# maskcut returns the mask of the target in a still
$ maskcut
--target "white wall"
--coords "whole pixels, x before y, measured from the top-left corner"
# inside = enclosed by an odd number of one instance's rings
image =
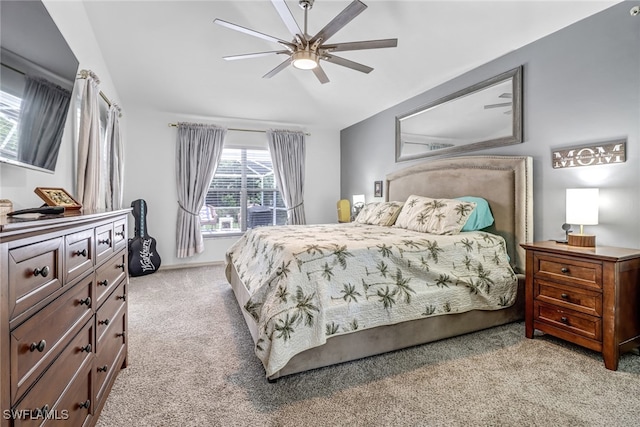
[[[123,111],[121,123],[125,148],[125,176],[124,207],[129,206],[132,201],[140,198],[145,199],[148,205],[147,219],[149,234],[157,239],[157,248],[162,260],[162,268],[224,261],[224,253],[238,238],[210,238],[205,241],[205,253],[186,259],[176,259],[175,235],[177,212],[175,177],[175,148],[176,128],[168,127],[168,123],[183,121],[211,123],[229,127],[266,129],[270,127],[297,129],[301,127],[285,123],[258,123],[254,121],[196,117],[174,113],[161,112],[122,105]],[[312,135],[307,138],[307,155],[305,185],[305,210],[308,223],[336,222],[336,205],[340,192],[340,136],[338,130],[303,128]],[[75,193],[75,160],[73,139],[74,119],[69,119],[66,126],[55,174],[49,174],[0,163],[0,197],[12,200],[15,209],[39,206],[43,202],[32,192],[36,186],[63,187]],[[80,62],[80,69],[92,69],[101,79],[100,89],[114,102],[118,102],[119,98],[81,2],[44,0],[45,5]],[[131,215],[129,236],[133,236],[133,219]],[[234,137],[230,132],[229,139]],[[139,104],[144,105],[144,99]]]
[[[133,200],[144,199],[148,206],[147,223],[149,235],[156,239],[158,252],[162,260],[162,268],[193,265],[223,261],[226,250],[236,241],[237,237],[205,239],[205,251],[201,254],[185,259],[176,258],[175,237],[178,205],[175,178],[175,145],[177,129],[167,124],[179,122],[207,123],[234,128],[266,129],[271,127],[299,129],[299,126],[276,123],[258,123],[254,121],[196,117],[180,114],[154,111],[147,109],[130,109],[125,112],[128,117],[128,130],[126,147],[124,204],[128,206]],[[303,128],[311,134],[306,141],[305,210],[308,223],[337,222],[336,205],[340,191],[340,148],[339,131]],[[266,138],[266,134],[242,133],[229,131],[226,140],[230,144],[256,143],[256,138]],[[130,224],[130,235],[133,235],[133,220]]]
[[[75,162],[73,138],[73,130],[76,124],[72,114],[70,114],[65,127],[55,173],[51,174],[6,164],[0,162],[0,198],[9,199],[13,202],[14,209],[20,209],[39,206],[44,202],[34,192],[34,188],[39,186],[52,187],[62,187],[75,194]],[[43,0],[45,6],[54,20],[79,61],[79,69],[90,69],[98,75],[101,81],[100,88],[110,99],[117,102],[119,98],[100,50],[85,12],[82,2]],[[122,121],[123,134],[126,133],[126,116]],[[72,100],[77,96],[75,92]]]

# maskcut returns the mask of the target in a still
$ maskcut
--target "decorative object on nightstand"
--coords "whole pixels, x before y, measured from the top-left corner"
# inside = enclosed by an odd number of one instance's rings
[[[345,199],[340,199],[337,203],[338,223],[345,223],[350,222],[351,216],[351,209],[350,205],[349,200]]]
[[[572,246],[587,247],[595,247],[596,236],[584,234],[583,225],[598,225],[598,219],[599,189],[595,188],[566,189],[566,222],[570,224],[575,224],[580,226],[580,234],[567,234],[568,244]]]
[[[553,241],[521,244],[526,251],[525,330],[526,338],[532,338],[535,329],[595,351],[601,352],[607,369],[617,370],[620,353],[640,347],[640,250],[601,246],[588,248],[559,244]]]

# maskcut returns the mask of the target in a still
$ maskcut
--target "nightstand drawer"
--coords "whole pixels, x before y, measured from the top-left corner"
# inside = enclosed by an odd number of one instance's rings
[[[601,317],[602,313],[602,294],[596,291],[563,285],[558,283],[541,280],[535,280],[534,285],[534,297],[536,300],[560,306],[561,307],[577,311],[593,316]]]
[[[537,253],[534,256],[534,278],[546,278],[552,280],[558,280],[566,283],[575,284],[598,289],[602,289],[602,266],[600,263],[578,260],[574,258],[565,258],[557,255],[553,256]]]
[[[600,317],[590,316],[571,310],[561,308],[557,306],[544,304],[539,302],[534,302],[534,319],[539,322],[546,323],[559,329],[565,330],[574,334],[583,336],[595,341],[601,341],[602,330]]]

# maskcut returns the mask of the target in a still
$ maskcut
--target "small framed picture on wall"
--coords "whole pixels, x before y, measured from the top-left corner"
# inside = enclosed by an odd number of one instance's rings
[[[374,197],[382,197],[383,195],[383,181],[375,181],[374,184]]]

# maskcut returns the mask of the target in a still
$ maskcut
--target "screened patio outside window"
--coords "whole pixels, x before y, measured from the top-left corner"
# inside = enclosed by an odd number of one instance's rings
[[[201,228],[204,236],[226,235],[243,232],[250,228],[269,225],[284,225],[287,219],[286,208],[279,192],[275,187],[274,174],[270,155],[267,150],[225,148],[207,193],[204,206],[200,212]]]

